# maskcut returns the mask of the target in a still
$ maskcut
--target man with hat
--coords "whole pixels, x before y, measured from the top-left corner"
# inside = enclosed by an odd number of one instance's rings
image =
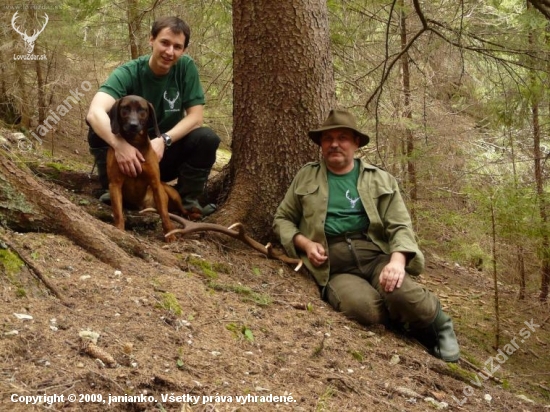
[[[273,227],[288,255],[301,258],[321,289],[321,296],[337,310],[365,325],[380,323],[402,325],[428,347],[433,355],[449,362],[458,362],[459,349],[451,318],[442,311],[440,303],[436,296],[412,280],[411,276],[418,275],[424,270],[424,257],[416,242],[410,217],[394,177],[385,171],[354,157],[354,152],[369,142],[369,137],[358,130],[354,116],[345,110],[331,110],[327,119],[320,128],[309,132],[310,139],[321,147],[322,161],[307,163],[297,174],[275,214]]]

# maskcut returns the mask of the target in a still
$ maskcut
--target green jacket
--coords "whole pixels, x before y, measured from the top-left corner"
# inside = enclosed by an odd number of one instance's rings
[[[328,245],[324,231],[324,227],[328,204],[328,192],[327,169],[325,163],[321,161],[306,164],[297,174],[275,214],[273,227],[288,255],[292,257],[300,257],[319,285],[323,287],[329,282],[330,256],[326,264],[315,268],[302,251],[297,251],[293,242],[294,236],[299,233],[313,241],[320,243],[328,252]],[[396,179],[386,171],[361,161],[357,187],[362,202],[370,221],[367,235],[385,253],[390,254],[395,251],[404,252],[407,256],[406,272],[412,275],[421,274],[424,268],[424,257],[416,242],[409,214],[400,193]]]

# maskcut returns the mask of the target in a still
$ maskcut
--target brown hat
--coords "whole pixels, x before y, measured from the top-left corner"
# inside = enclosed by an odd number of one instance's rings
[[[312,141],[318,145],[320,145],[320,139],[323,131],[339,128],[347,128],[353,130],[355,134],[359,137],[359,147],[365,146],[369,141],[369,136],[361,132],[357,128],[357,124],[355,118],[352,113],[346,111],[341,109],[335,109],[331,110],[327,119],[319,129],[309,131],[308,135]]]

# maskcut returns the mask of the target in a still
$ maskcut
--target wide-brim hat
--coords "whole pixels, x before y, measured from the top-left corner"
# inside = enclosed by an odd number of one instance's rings
[[[318,145],[320,145],[320,139],[323,131],[339,128],[347,128],[352,130],[359,138],[359,147],[367,145],[369,141],[369,136],[358,130],[356,120],[353,114],[347,111],[340,109],[332,109],[330,112],[328,117],[321,127],[315,130],[308,131],[308,135],[312,141]]]

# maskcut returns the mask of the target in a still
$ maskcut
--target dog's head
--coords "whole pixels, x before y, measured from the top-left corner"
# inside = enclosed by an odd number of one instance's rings
[[[146,135],[148,127],[153,127],[155,131],[155,135],[159,137],[160,133],[158,126],[154,109],[151,103],[139,96],[129,95],[117,100],[109,111],[109,115],[111,123],[111,127],[113,134],[125,137],[130,137],[145,131]]]

